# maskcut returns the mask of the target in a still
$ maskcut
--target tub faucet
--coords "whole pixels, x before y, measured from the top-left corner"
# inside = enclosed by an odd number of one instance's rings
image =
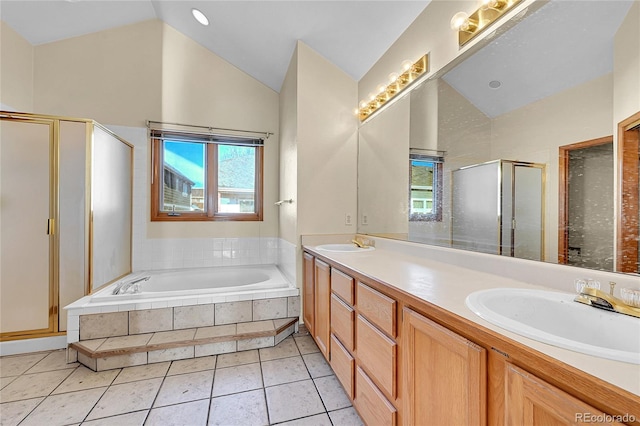
[[[143,281],[147,281],[150,279],[150,275],[136,279],[132,280],[128,282],[122,282],[117,285],[116,286],[112,293],[115,295],[124,293],[128,292],[126,291],[133,286],[134,290],[134,294],[139,292],[139,283]]]

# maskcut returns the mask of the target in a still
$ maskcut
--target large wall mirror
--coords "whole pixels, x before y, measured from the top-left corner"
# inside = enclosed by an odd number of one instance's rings
[[[358,187],[358,229],[360,233],[602,270],[638,273],[638,154],[635,146],[635,163],[623,170],[618,165],[617,141],[618,123],[640,111],[640,95],[631,92],[640,88],[640,76],[635,72],[640,62],[640,42],[637,30],[640,19],[639,1],[555,1],[545,2],[510,24],[508,30],[490,40],[480,49],[454,62],[363,124],[359,132]],[[624,270],[616,266],[616,225],[623,223],[618,196],[635,204],[634,217],[635,252],[633,266]],[[635,178],[635,194],[619,194],[617,174]]]

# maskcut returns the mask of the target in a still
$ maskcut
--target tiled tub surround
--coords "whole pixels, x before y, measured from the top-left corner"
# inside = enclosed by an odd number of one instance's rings
[[[141,293],[134,294],[112,295],[112,289],[117,283],[93,295],[85,297],[66,307],[68,318],[67,342],[70,362],[78,361],[96,371],[150,363],[212,355],[273,346],[295,331],[300,313],[299,290],[291,285],[273,264],[235,268],[219,268],[175,271],[165,271],[155,276],[158,291],[153,291],[154,279],[153,273],[146,291],[144,282]],[[230,283],[250,283],[236,287],[225,287]],[[124,279],[126,281],[145,274],[138,273]],[[225,286],[216,288],[216,281],[222,282]],[[255,283],[254,275],[262,282]],[[176,290],[172,290],[174,280]]]
[[[69,362],[78,361],[96,371],[182,359],[207,356],[274,346],[296,331],[300,310],[300,296],[291,296],[229,302],[188,305],[161,308],[86,314],[78,315],[78,339],[69,342]]]

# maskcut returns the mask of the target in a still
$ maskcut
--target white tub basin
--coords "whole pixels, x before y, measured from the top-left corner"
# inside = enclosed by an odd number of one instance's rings
[[[541,290],[499,288],[474,292],[467,297],[466,304],[474,313],[493,324],[520,335],[539,341],[574,351],[609,359],[636,364],[640,364],[640,319],[625,315],[606,311],[582,304],[574,302],[574,294]]]
[[[316,246],[316,249],[324,251],[333,252],[362,252],[374,250],[374,247],[370,247],[360,248],[354,244],[350,244],[346,243],[344,244],[325,244]]]

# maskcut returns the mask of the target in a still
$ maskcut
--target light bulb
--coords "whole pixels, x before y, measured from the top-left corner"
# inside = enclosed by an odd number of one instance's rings
[[[384,92],[385,92],[386,88],[387,87],[381,84],[377,86],[377,90],[378,94],[380,94]]]
[[[376,98],[376,95],[372,93],[370,93],[369,96],[369,100],[372,101]]]
[[[360,102],[360,108],[365,108],[367,106],[367,102],[363,100],[363,101]]]
[[[450,22],[451,27],[452,29],[457,31],[464,30],[469,24],[469,15],[465,12],[457,12],[452,18]]]
[[[199,10],[195,8],[192,9],[192,14],[197,21],[201,24],[205,26],[209,25],[209,21],[207,17],[204,14],[204,13]]]
[[[402,62],[401,66],[403,70],[404,71],[408,71],[412,66],[413,64],[414,63],[409,60],[406,60]]]
[[[359,115],[360,111],[358,108],[355,108],[353,112],[355,116]]]
[[[396,73],[390,73],[388,77],[389,84],[391,84],[395,83],[398,78],[398,74]]]

